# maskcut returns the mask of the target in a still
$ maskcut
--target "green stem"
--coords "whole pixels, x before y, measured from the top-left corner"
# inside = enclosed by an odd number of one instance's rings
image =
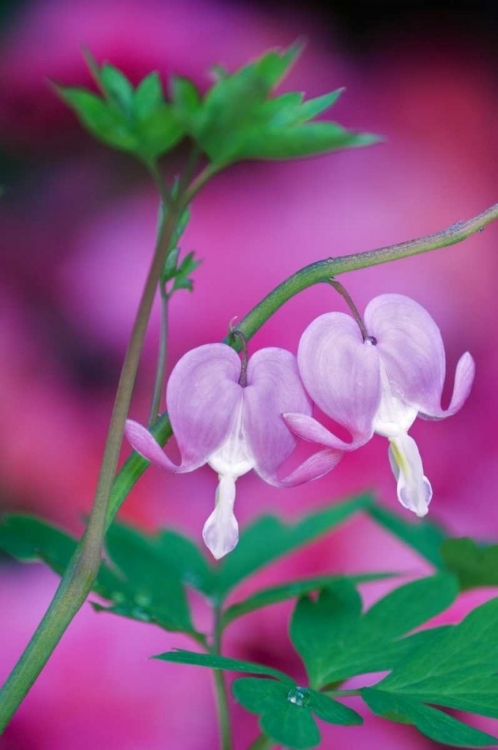
[[[148,424],[149,428],[154,424],[158,417],[161,405],[161,399],[165,382],[165,377],[167,353],[168,331],[168,311],[169,297],[162,285],[160,284],[161,297],[160,336],[158,359],[153,395]]]
[[[199,174],[191,184],[187,191],[185,193],[185,204],[188,205],[207,182],[223,168],[209,163]]]
[[[262,733],[256,739],[248,748],[248,750],[270,750],[274,745],[273,741],[269,739],[266,735]]]
[[[231,750],[232,746],[231,738],[230,719],[228,703],[228,694],[223,670],[213,669],[214,677],[220,729],[222,750]],[[217,655],[221,655],[222,626],[222,614],[220,606],[216,604],[214,607],[214,631],[212,653]]]
[[[352,255],[325,259],[309,265],[292,275],[272,291],[241,320],[237,327],[247,338],[251,338],[272,315],[286,302],[301,291],[318,283],[329,283],[332,278],[340,274],[373,266],[434,250],[460,242],[479,231],[498,218],[498,202],[474,218],[456,223],[442,231],[413,240]],[[233,347],[240,351],[240,342],[233,341]],[[228,336],[224,342],[230,343]]]
[[[70,623],[85,601],[99,570],[104,537],[107,525],[109,502],[121,446],[125,423],[128,412],[144,339],[157,286],[178,216],[181,214],[182,206],[178,205],[168,215],[157,240],[156,249],[143,292],[121,372],[94,500],[87,528],[62,578],[52,602],[29,643],[0,692],[0,732],[4,729],[43,668]]]

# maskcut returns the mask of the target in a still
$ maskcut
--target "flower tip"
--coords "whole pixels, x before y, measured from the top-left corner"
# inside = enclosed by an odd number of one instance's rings
[[[210,517],[206,523],[203,530],[203,538],[206,545],[215,559],[219,560],[234,549],[238,541],[238,525],[234,516],[233,521],[230,527],[220,528],[220,524]]]

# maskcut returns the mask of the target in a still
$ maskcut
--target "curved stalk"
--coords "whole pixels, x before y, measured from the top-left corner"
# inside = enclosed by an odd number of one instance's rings
[[[247,338],[252,337],[261,327],[284,303],[303,290],[318,283],[329,283],[332,278],[340,274],[369,267],[442,248],[462,241],[473,234],[482,231],[484,227],[498,218],[498,202],[478,215],[466,221],[457,222],[446,229],[417,239],[356,254],[327,259],[312,263],[291,276],[273,290],[241,320],[237,327]],[[232,344],[235,349],[240,350],[240,345],[235,340]],[[224,341],[229,344],[230,334]]]

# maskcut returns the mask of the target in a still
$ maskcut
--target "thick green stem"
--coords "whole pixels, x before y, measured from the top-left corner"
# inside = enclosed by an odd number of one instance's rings
[[[228,703],[228,694],[223,670],[213,670],[214,676],[217,702],[219,722],[221,738],[221,746],[222,750],[231,750],[232,746],[231,737],[229,708]],[[214,610],[214,631],[212,653],[217,655],[221,655],[222,624],[222,614],[220,605],[215,605]]]
[[[43,668],[71,621],[86,599],[99,570],[102,546],[107,525],[109,502],[121,446],[125,422],[129,408],[143,343],[157,286],[177,219],[183,209],[179,205],[175,211],[170,211],[159,235],[152,264],[146,281],[120,377],[93,505],[85,533],[62,578],[53,600],[27,647],[0,692],[0,732],[4,729]]]

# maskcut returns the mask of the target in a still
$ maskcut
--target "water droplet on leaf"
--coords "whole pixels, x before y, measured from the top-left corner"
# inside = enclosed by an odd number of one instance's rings
[[[311,697],[310,691],[306,688],[297,686],[290,690],[287,696],[288,701],[300,707],[305,707],[310,703]]]

